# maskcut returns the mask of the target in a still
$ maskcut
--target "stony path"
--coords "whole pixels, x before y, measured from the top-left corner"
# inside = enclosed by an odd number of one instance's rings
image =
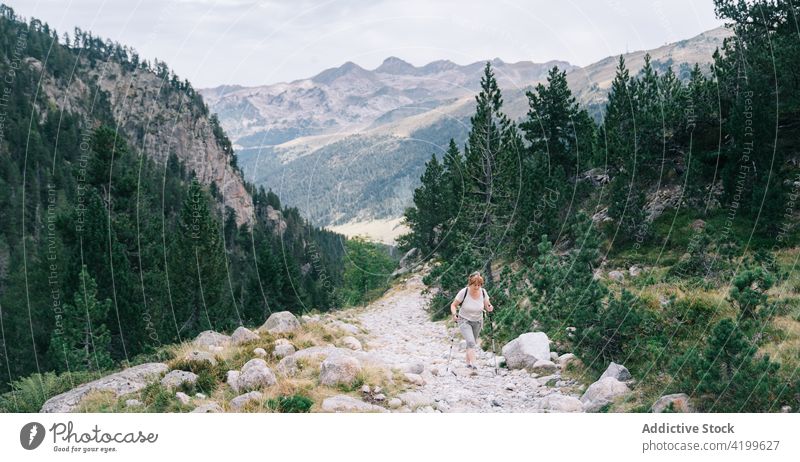
[[[454,326],[448,328],[444,322],[431,322],[425,308],[429,297],[422,293],[425,288],[420,275],[413,275],[403,284],[394,288],[366,308],[358,317],[363,327],[369,331],[368,350],[383,362],[400,366],[413,373],[423,369],[419,375],[422,379],[411,397],[420,399],[420,408],[445,412],[532,412],[541,410],[543,398],[554,393],[579,397],[570,380],[561,380],[560,373],[544,377],[521,370],[510,371],[504,368],[495,371],[488,326],[482,332],[482,345],[487,351],[479,352],[477,375],[471,375],[465,364],[464,353],[460,335],[456,335],[450,368],[455,374],[446,370],[451,336],[458,333]],[[411,379],[416,380],[419,376],[411,375]],[[502,345],[497,344],[498,355]]]

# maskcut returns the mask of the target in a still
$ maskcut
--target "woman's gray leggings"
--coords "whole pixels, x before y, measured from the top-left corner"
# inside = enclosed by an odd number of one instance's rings
[[[466,348],[471,349],[476,348],[479,335],[484,321],[470,321],[460,317],[458,319],[458,326],[460,331],[466,342]]]

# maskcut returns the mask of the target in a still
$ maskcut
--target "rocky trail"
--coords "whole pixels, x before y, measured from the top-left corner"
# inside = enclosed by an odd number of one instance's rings
[[[478,353],[478,369],[475,374],[465,367],[464,346],[456,327],[450,323],[432,322],[425,309],[429,296],[422,293],[425,288],[421,275],[415,274],[363,309],[356,318],[368,332],[367,344],[371,355],[385,364],[394,364],[403,370],[408,381],[416,385],[415,390],[402,394],[404,404],[419,410],[437,410],[443,412],[580,412],[584,409],[580,399],[583,387],[575,381],[561,376],[561,365],[572,359],[573,355],[563,355],[560,362],[557,355],[548,353],[552,362],[540,364],[538,370],[542,373],[530,372],[524,368],[510,370],[505,367],[495,368],[495,357],[491,351],[490,330],[488,324],[483,328],[481,343],[483,350]],[[448,357],[453,337],[453,352],[448,371]],[[501,356],[496,359],[501,364],[506,360]],[[498,352],[502,345],[496,344]]]

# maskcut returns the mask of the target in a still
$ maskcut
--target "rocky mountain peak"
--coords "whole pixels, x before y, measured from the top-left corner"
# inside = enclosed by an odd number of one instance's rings
[[[374,72],[379,73],[400,75],[409,74],[413,74],[418,70],[413,65],[397,57],[392,56],[385,59],[381,65],[374,70]]]

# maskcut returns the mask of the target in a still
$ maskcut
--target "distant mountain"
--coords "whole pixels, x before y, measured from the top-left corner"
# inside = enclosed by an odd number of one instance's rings
[[[269,185],[285,203],[298,206],[312,222],[347,233],[370,232],[374,238],[389,242],[402,230],[397,225],[431,153],[441,153],[451,137],[460,144],[464,141],[485,61],[462,65],[443,59],[418,67],[395,57],[390,57],[374,70],[367,70],[351,62],[321,72],[311,78],[257,87],[224,86],[200,91],[212,110],[218,113],[223,126],[235,144],[239,161],[248,181]],[[528,109],[525,92],[544,80],[553,65],[567,71],[572,90],[593,115],[600,116],[619,56],[612,56],[582,68],[563,61],[507,63],[495,58],[491,62],[504,95],[505,110],[514,120],[523,117]],[[644,53],[650,53],[654,65],[660,72],[670,66],[680,77],[685,77],[695,62],[707,69],[714,51],[730,32],[720,27],[689,39],[646,51],[635,51],[624,55],[632,75],[642,69]]]

